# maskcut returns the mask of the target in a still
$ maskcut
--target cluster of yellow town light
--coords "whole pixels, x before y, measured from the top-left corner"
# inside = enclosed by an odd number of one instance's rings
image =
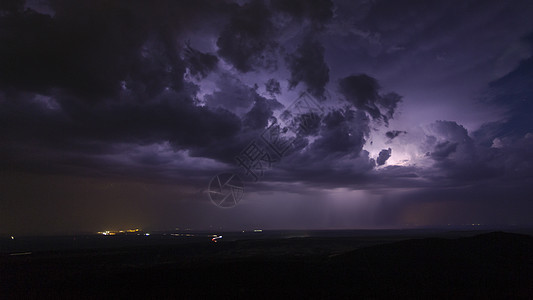
[[[98,232],[98,234],[106,235],[106,236],[110,235],[110,236],[123,233],[135,233],[140,231],[140,229],[136,228],[136,229],[118,230],[119,231],[113,230],[109,230]]]
[[[114,236],[118,234],[137,233],[138,236],[140,231],[140,229],[136,228],[137,229],[117,230],[109,230],[97,232],[99,234],[107,236]],[[180,236],[193,237],[195,236],[195,234],[175,233],[171,234],[171,235],[176,237]],[[212,237],[215,240],[221,238],[222,238],[222,236],[216,235],[211,235],[208,237]],[[260,229],[254,229],[253,232],[258,233],[260,233],[264,230]],[[150,236],[150,233],[144,233],[145,236]],[[14,236],[10,238],[14,239]],[[191,229],[187,229],[185,230],[189,230]],[[245,232],[244,230],[241,232]],[[178,229],[180,228],[175,228]]]

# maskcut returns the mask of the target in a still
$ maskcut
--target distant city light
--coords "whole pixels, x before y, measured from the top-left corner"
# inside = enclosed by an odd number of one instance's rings
[[[177,236],[175,237],[179,236],[183,236],[192,237],[196,235],[193,234],[170,234],[173,236]]]
[[[99,234],[108,236],[108,235],[112,236],[113,235],[120,234],[135,233],[140,231],[140,229],[136,228],[135,229],[119,230],[109,230],[98,232],[97,233]]]

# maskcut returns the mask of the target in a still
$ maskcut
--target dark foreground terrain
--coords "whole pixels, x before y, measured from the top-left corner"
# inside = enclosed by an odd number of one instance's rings
[[[33,251],[19,252],[25,247],[31,250],[31,244],[19,246],[18,252],[5,240],[0,253],[0,299],[21,298],[57,299],[62,298],[151,298],[155,299],[170,298],[236,298],[245,299],[268,298],[420,298],[533,298],[533,237],[523,234],[492,232],[480,234],[439,234],[432,238],[421,236],[321,236],[276,238],[223,239],[215,244],[207,238],[198,238],[183,242],[165,238],[152,238],[150,242],[127,241],[111,247],[105,240],[98,243],[90,242],[98,247],[74,247],[52,250],[33,245]],[[79,236],[75,243],[80,244]]]

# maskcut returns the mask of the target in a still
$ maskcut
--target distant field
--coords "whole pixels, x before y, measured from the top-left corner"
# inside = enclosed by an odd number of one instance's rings
[[[3,239],[0,257],[0,298],[50,298],[65,297],[88,298],[126,297],[131,298],[164,297],[211,298],[226,296],[232,298],[267,298],[288,295],[301,298],[359,297],[384,298],[397,295],[443,298],[466,296],[475,297],[495,296],[526,298],[533,293],[533,238],[529,235],[510,233],[490,233],[463,231],[406,230],[402,231],[279,231],[244,234],[240,233],[223,233],[223,238],[212,243],[209,233],[196,232],[193,236],[183,237],[161,233],[148,236],[88,236]]]

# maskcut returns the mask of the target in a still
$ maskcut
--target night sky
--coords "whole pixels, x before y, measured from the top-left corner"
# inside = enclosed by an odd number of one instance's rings
[[[0,2],[0,234],[56,234],[139,228],[150,230],[182,228],[223,230],[292,229],[395,228],[473,224],[500,226],[533,224],[533,1],[485,0],[437,1],[415,0],[337,0],[135,1],[6,0]],[[237,206],[220,209],[210,199],[210,181],[221,173],[236,174],[245,186]],[[283,151],[275,152],[274,141]]]

